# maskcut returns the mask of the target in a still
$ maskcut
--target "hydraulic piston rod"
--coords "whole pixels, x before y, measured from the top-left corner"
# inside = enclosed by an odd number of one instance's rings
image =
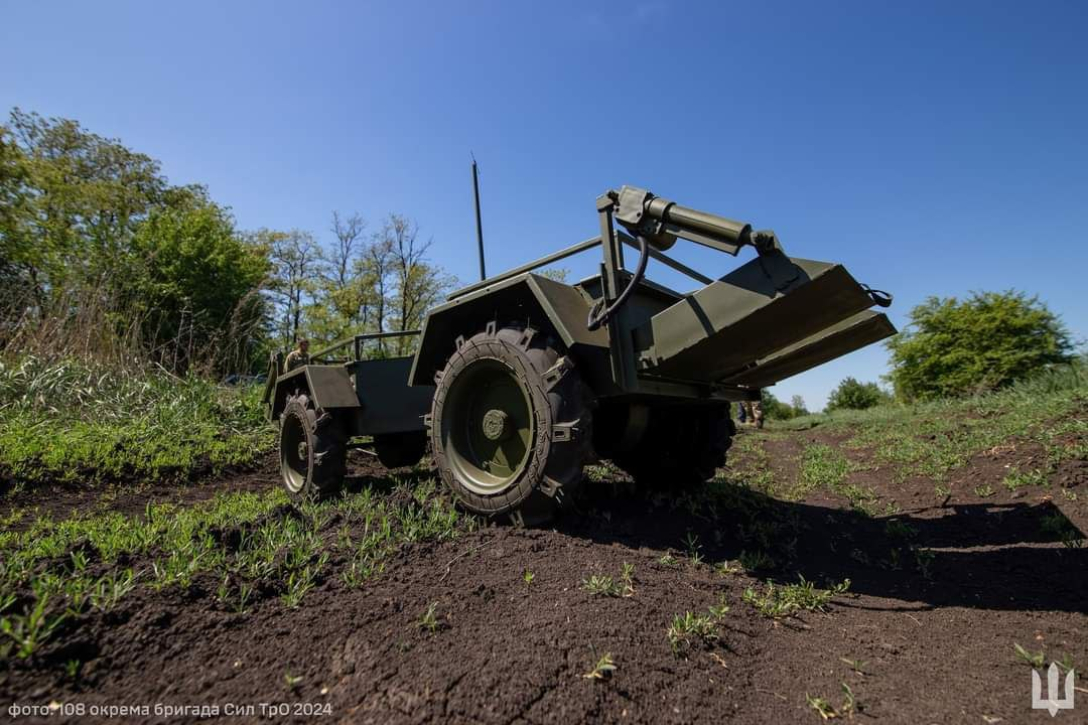
[[[678,236],[735,255],[741,246],[752,244],[763,250],[765,241],[773,247],[773,234],[768,232],[753,232],[750,224],[679,205],[640,188],[625,186],[618,191],[609,193],[616,205],[615,220],[634,235],[644,237],[652,247],[661,250],[670,248]]]

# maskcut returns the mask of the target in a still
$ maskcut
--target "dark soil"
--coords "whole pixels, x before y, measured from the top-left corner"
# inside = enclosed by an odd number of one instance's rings
[[[1059,470],[1050,486],[1010,492],[1001,484],[1009,463],[1022,463],[1034,450],[988,452],[956,475],[948,501],[935,500],[932,480],[896,482],[889,471],[865,470],[851,476],[902,510],[895,516],[867,517],[825,491],[795,504],[744,491],[727,510],[709,511],[684,498],[634,492],[627,484],[599,484],[550,530],[489,526],[451,541],[407,546],[390,562],[384,575],[355,590],[345,588],[334,570],[294,611],[271,594],[242,615],[223,611],[213,594],[215,583],[198,580],[189,591],[137,589],[109,613],[84,617],[79,627],[31,663],[0,671],[0,705],[58,702],[115,705],[254,707],[241,721],[539,723],[760,723],[821,722],[805,696],[821,697],[842,711],[844,682],[856,697],[855,720],[900,723],[1019,723],[1050,720],[1030,707],[1031,669],[1016,658],[1013,643],[1088,667],[1088,549],[1064,547],[1040,524],[1044,517],[1061,516],[1082,532],[1088,530],[1088,493],[1082,465]],[[763,592],[766,581],[796,582],[799,575],[820,585],[850,579],[850,593],[836,597],[829,610],[770,620],[742,599],[747,587]],[[220,490],[277,485],[271,469],[177,490],[118,494],[109,505],[133,512],[160,495],[196,502]],[[675,614],[703,613],[723,599],[730,605],[714,639],[673,650],[665,633]],[[615,597],[593,595],[580,582],[594,573],[618,577],[624,562],[634,565],[633,594]],[[771,551],[776,563],[756,576],[718,573],[711,565],[755,549]],[[791,475],[787,463],[807,441],[836,442],[818,430],[774,438],[776,474]],[[321,703],[330,713],[320,716],[262,714],[261,703]],[[601,680],[584,677],[605,652],[614,659],[617,670]],[[417,625],[430,603],[436,603],[437,627],[434,633]],[[1088,690],[1077,710],[1058,714],[1067,723],[1086,721]],[[362,463],[353,485],[372,485],[380,473]],[[64,675],[64,661],[86,661],[77,685]],[[703,563],[691,563],[685,542],[695,535]],[[995,492],[983,500],[973,490],[986,482]],[[94,503],[90,495],[67,502],[68,508]],[[156,721],[135,715],[113,721]]]
[[[151,483],[129,480],[112,481],[89,485],[74,483],[42,484],[8,490],[0,499],[0,516],[6,516],[16,509],[22,509],[25,513],[11,528],[17,531],[29,526],[38,515],[62,520],[77,511],[85,513],[112,511],[127,514],[141,514],[149,503],[171,503],[189,505],[204,501],[223,491],[266,491],[275,462],[270,455],[253,470],[232,471],[216,476],[196,476],[189,482],[168,481]]]
[[[278,459],[271,452],[252,468],[228,472],[218,475],[194,476],[193,480],[149,483],[136,480],[121,480],[87,486],[71,483],[36,486],[12,490],[0,497],[0,519],[20,508],[24,514],[10,526],[10,530],[20,531],[30,526],[39,515],[61,520],[75,513],[116,512],[128,515],[142,515],[148,503],[170,503],[178,505],[192,505],[209,500],[222,492],[263,492],[276,485],[278,478]],[[362,487],[386,476],[387,472],[373,457],[361,453],[352,453],[347,489]]]

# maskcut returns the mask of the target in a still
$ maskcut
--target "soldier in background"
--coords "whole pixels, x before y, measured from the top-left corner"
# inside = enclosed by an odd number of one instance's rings
[[[742,408],[745,414],[744,421],[749,425],[753,425],[758,428],[763,428],[763,410],[761,397],[753,401],[746,401],[742,402]]]
[[[284,374],[302,366],[309,364],[310,358],[308,353],[309,343],[307,339],[303,338],[298,341],[297,348],[288,354],[284,363]]]

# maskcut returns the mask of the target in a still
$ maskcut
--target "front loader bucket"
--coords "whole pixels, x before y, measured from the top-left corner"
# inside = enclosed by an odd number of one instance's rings
[[[815,367],[892,335],[896,332],[886,315],[867,310],[756,362],[751,367],[720,382],[755,388],[762,388]]]
[[[672,378],[703,382],[726,382],[757,386],[766,385],[826,361],[895,332],[885,316],[858,316],[875,302],[871,296],[841,265],[793,258],[776,251],[760,256],[660,312],[634,331],[635,347],[640,351],[640,365],[645,373]]]

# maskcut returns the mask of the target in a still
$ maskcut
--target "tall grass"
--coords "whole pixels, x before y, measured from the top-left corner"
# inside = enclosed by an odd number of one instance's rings
[[[178,377],[152,366],[124,368],[69,359],[47,360],[29,355],[20,359],[0,360],[0,477],[18,482],[131,479],[156,480],[187,477],[199,471],[253,463],[272,444],[271,433],[260,412],[259,391],[252,389],[227,389],[195,376]]]

